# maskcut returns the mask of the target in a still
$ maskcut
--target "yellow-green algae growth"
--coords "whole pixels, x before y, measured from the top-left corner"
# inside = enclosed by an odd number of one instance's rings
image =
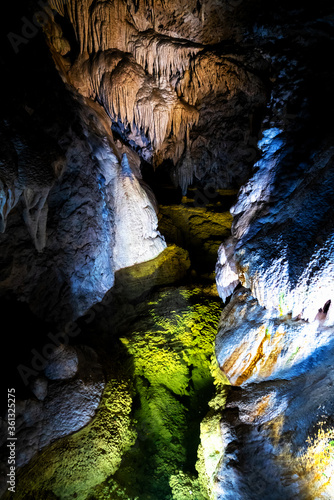
[[[122,297],[122,301],[133,300],[138,298],[154,287],[170,285],[185,277],[191,265],[188,252],[174,244],[169,244],[157,257],[148,261],[125,268],[121,269],[115,273],[115,283],[114,290]]]
[[[64,500],[76,498],[80,500],[89,498],[94,488],[119,468],[124,452],[134,444],[136,435],[131,422],[131,409],[132,401],[130,380],[118,377],[110,378],[105,388],[100,405],[94,419],[85,427],[74,434],[61,439],[52,444],[39,454],[18,474],[15,500],[47,500],[57,498]],[[2,498],[6,499],[12,498],[7,494]]]
[[[15,499],[34,500],[70,499],[89,500],[182,500],[188,498],[199,500],[208,500],[207,479],[202,469],[206,464],[202,456],[196,468],[197,454],[200,441],[200,424],[209,409],[208,404],[214,393],[214,380],[212,374],[212,360],[214,353],[214,342],[222,306],[215,285],[165,288],[150,295],[146,302],[139,302],[131,327],[121,327],[118,334],[121,344],[111,342],[113,351],[105,352],[105,360],[109,361],[107,383],[99,407],[93,420],[81,430],[53,443],[43,450],[26,466],[18,472]]]
[[[220,370],[216,369],[217,365],[216,358],[213,358],[212,365],[212,371],[215,378],[216,390],[216,394],[209,403],[210,409],[201,422],[200,427],[200,444],[198,450],[198,459],[196,465],[199,481],[209,500],[217,500],[216,479],[219,473],[219,467],[224,455],[224,445],[221,434],[221,413],[225,406],[227,397],[229,384],[226,378]]]
[[[131,358],[135,391],[133,415],[138,435],[135,445],[124,455],[121,466],[109,480],[95,489],[94,499],[180,500],[192,498],[198,500],[208,500],[206,477],[199,478],[195,465],[197,460],[197,452],[200,439],[200,423],[209,408],[207,404],[214,392],[213,378],[211,372],[211,362],[213,354],[213,345],[221,310],[221,303],[214,286],[204,287],[166,289],[158,293],[146,303],[146,312],[121,339]]]

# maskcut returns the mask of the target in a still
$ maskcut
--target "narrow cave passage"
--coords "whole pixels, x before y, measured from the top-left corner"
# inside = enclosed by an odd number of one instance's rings
[[[206,487],[202,483],[205,464],[197,457],[200,441],[200,424],[210,409],[208,405],[214,394],[214,342],[222,307],[214,280],[214,271],[204,245],[211,235],[210,230],[220,224],[220,212],[215,222],[212,203],[207,217],[208,207],[197,208],[196,219],[203,213],[203,224],[207,226],[202,234],[197,234],[195,256],[202,242],[203,273],[197,260],[193,266],[186,251],[171,242],[161,256],[148,262],[120,270],[116,275],[116,284],[104,300],[76,322],[81,335],[71,340],[71,346],[80,348],[82,344],[96,351],[102,365],[106,383],[100,404],[92,421],[82,429],[47,446],[20,472],[19,495],[29,490],[38,499],[37,492],[45,492],[49,498],[74,498],[139,500],[160,499],[180,500],[186,498],[207,499]],[[165,210],[177,210],[180,218],[184,207],[184,221],[194,216],[189,198],[179,205],[165,205]],[[192,237],[196,238],[196,227],[180,225],[180,233],[192,251]],[[52,495],[50,488],[49,477],[52,477]],[[181,232],[183,228],[187,232],[187,239]],[[183,268],[179,259],[184,259]]]
[[[333,1],[325,0],[312,4],[294,0],[272,3],[255,0],[160,0],[17,0],[8,4],[0,22],[1,51],[0,64],[4,91],[0,106],[0,314],[2,322],[2,391],[0,422],[0,500],[257,500],[334,499],[334,307],[334,225],[333,66],[327,63],[334,51]],[[7,443],[10,423],[7,393],[15,400],[15,471],[10,467]]]
[[[219,242],[229,235],[231,218],[227,208],[235,196],[235,192],[217,192],[207,205],[196,206],[194,190],[190,189],[187,197],[182,197],[181,202],[159,206],[160,229],[169,244],[164,256],[143,264],[119,271],[111,302],[107,309],[101,312],[87,330],[85,344],[89,344],[105,358],[105,366],[119,366],[119,375],[126,379],[132,399],[131,412],[132,445],[128,447],[115,474],[110,474],[95,490],[92,499],[109,498],[126,500],[136,498],[140,500],[159,499],[181,500],[186,498],[207,499],[206,486],[203,482],[204,466],[198,455],[200,440],[200,424],[210,409],[208,405],[214,394],[214,372],[216,365],[214,350],[214,342],[223,304],[217,293],[214,277],[214,267]],[[107,392],[104,404],[114,405],[114,395]],[[191,259],[187,255],[177,244],[186,247]],[[178,259],[178,274],[175,270],[175,258]],[[180,258],[186,261],[184,267],[180,266]],[[171,199],[177,200],[177,192]],[[104,341],[98,340],[97,332]]]

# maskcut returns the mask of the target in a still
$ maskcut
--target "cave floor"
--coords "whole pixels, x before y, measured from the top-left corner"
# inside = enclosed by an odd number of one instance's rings
[[[195,206],[193,199],[183,197],[181,205],[163,205],[160,210],[159,229],[166,238],[168,247],[159,257],[151,261],[118,271],[114,287],[100,304],[96,304],[85,316],[76,321],[81,333],[72,341],[73,345],[88,345],[96,351],[104,370],[106,385],[99,407],[93,420],[82,429],[53,443],[41,451],[20,473],[17,498],[37,497],[43,491],[44,498],[121,499],[156,500],[207,499],[206,488],[201,477],[202,462],[197,458],[200,441],[200,424],[209,410],[208,403],[215,393],[214,378],[215,363],[214,341],[222,308],[214,280],[214,266],[219,245],[230,233],[231,217],[221,202],[222,197],[218,195],[216,207],[212,200],[208,206]],[[233,193],[227,193],[229,202]]]

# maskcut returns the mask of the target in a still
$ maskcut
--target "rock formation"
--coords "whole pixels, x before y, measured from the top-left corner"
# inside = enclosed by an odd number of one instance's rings
[[[125,1],[95,3],[89,0],[81,3],[52,1],[47,9],[50,19],[46,30],[54,58],[64,79],[83,95],[99,102],[111,118],[114,130],[139,151],[141,157],[157,166],[170,159],[175,167],[174,178],[185,193],[194,176],[203,181],[208,172],[201,167],[203,158],[215,175],[216,187],[227,187],[246,178],[254,150],[251,136],[257,134],[256,127],[249,131],[248,116],[259,111],[265,104],[267,90],[265,84],[267,65],[260,53],[238,54],[226,50],[216,49],[214,44],[226,39],[224,15],[217,15],[217,6],[212,1],[202,5],[198,2],[164,3],[141,2],[134,8],[134,3]],[[238,117],[239,123],[224,136],[222,122],[230,122],[234,107],[243,105],[243,116]],[[237,133],[242,144],[235,158],[228,159],[234,146],[227,137]],[[68,22],[76,36],[68,40],[64,34]],[[224,146],[220,156],[214,144],[224,140]],[[216,106],[214,117],[209,110],[214,99]],[[173,27],[168,27],[169,14],[174,18]],[[227,165],[231,162],[241,162],[232,169]],[[213,37],[211,27],[216,30]]]
[[[3,231],[10,224],[2,239],[3,255],[8,255],[8,266],[4,268],[1,286],[4,293],[10,290],[29,302],[36,313],[51,320],[62,317],[64,322],[74,319],[87,310],[113,286],[115,270],[153,258],[165,248],[164,238],[157,231],[157,218],[153,202],[134,174],[139,175],[135,154],[130,152],[128,161],[124,148],[119,152],[108,129],[108,118],[95,103],[70,98],[69,104],[73,113],[73,122],[58,134],[58,145],[53,143],[51,151],[38,154],[32,147],[24,146],[14,134],[6,149],[12,148],[13,162],[18,154],[18,176],[6,169],[1,181],[4,187],[3,210]],[[27,247],[24,260],[17,252],[17,239],[13,238],[14,227]],[[8,223],[8,213],[17,205],[19,209]],[[50,167],[48,155],[54,158],[56,145],[57,155]],[[45,294],[45,302],[41,303],[36,297]],[[22,227],[20,211],[27,228],[26,232]],[[131,185],[132,193],[126,193]],[[28,242],[31,238],[34,247]]]
[[[329,60],[334,48],[333,7],[325,0],[316,5],[302,5],[296,0],[274,4],[253,0],[77,0],[19,1],[10,6],[1,27],[4,48],[0,61],[4,84],[0,121],[0,314],[13,331],[3,331],[3,381],[16,392],[16,422],[15,499],[103,500],[108,499],[224,500],[333,499],[334,440],[333,399],[334,258],[333,71]],[[1,469],[4,479],[8,471],[7,428],[9,414],[3,403],[0,418]],[[0,481],[1,499],[12,498],[5,479]]]
[[[259,145],[261,157],[254,165],[253,175],[240,190],[237,201],[231,209],[233,220],[230,237],[220,248],[216,271],[217,286],[221,297],[227,304],[223,312],[216,342],[216,353],[218,364],[232,386],[226,400],[220,400],[216,413],[221,417],[220,426],[224,453],[221,461],[215,468],[211,489],[214,498],[227,499],[235,495],[241,498],[333,498],[332,450],[333,402],[331,390],[332,325],[333,265],[332,183],[333,167],[332,128],[329,124],[325,97],[310,71],[317,64],[311,55],[309,70],[301,63],[306,55],[301,47],[299,51],[294,53],[298,62],[286,64],[282,74],[291,73],[297,76],[303,68],[303,78],[295,81],[295,88],[289,86],[282,75],[275,82],[270,103],[271,114],[265,123]],[[304,97],[303,105],[288,117],[282,104],[299,100],[298,93]],[[312,135],[313,125],[321,116],[322,123]],[[324,34],[318,32],[317,44],[321,46]],[[305,39],[299,38],[300,48]],[[310,42],[304,46],[310,51]]]

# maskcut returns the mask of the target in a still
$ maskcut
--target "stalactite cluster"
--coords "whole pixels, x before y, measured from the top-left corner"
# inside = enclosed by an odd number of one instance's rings
[[[334,220],[333,71],[328,54],[334,53],[333,8],[329,0],[314,5],[292,0],[271,3],[253,0],[15,0],[1,20],[5,43],[0,68],[5,89],[0,103],[0,312],[4,327],[1,343],[3,377],[17,408],[9,412],[0,397],[0,495],[2,500],[191,500],[334,500],[334,373]],[[8,487],[8,431],[16,417],[14,495]]]
[[[122,1],[93,3],[89,0],[79,4],[73,1],[64,4],[54,1],[49,6],[72,25],[77,42],[78,57],[73,63],[60,48],[69,47],[68,40],[60,42],[61,22],[52,15],[48,29],[50,42],[57,53],[56,57],[64,78],[72,84],[74,88],[89,98],[96,99],[105,108],[116,128],[122,131],[124,138],[135,143],[144,158],[156,167],[166,160],[171,160],[176,167],[177,174],[175,178],[184,192],[196,176],[201,179],[200,169],[196,169],[199,153],[193,141],[191,132],[206,114],[206,106],[202,104],[208,96],[223,96],[230,101],[242,93],[248,99],[248,108],[259,106],[264,98],[265,92],[261,79],[255,77],[252,68],[245,65],[243,56],[219,55],[205,45],[206,38],[202,27],[197,32],[189,33],[184,39],[181,33],[174,33],[166,28],[165,18],[167,6],[143,2],[136,5]],[[175,15],[184,21],[182,5]],[[159,25],[156,19],[160,15],[165,21]],[[71,46],[69,54],[76,53],[76,48]],[[146,19],[145,24],[137,23],[138,19]],[[216,12],[209,10],[208,15],[214,17]]]

